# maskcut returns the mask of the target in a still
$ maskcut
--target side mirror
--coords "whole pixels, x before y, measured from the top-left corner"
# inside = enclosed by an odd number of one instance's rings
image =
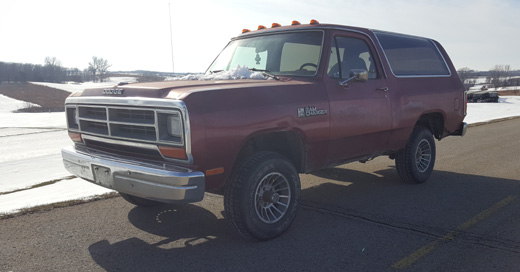
[[[351,76],[349,78],[339,82],[339,84],[343,86],[348,85],[349,82],[351,81],[366,82],[368,79],[368,71],[364,69],[352,69],[350,72],[349,76]]]

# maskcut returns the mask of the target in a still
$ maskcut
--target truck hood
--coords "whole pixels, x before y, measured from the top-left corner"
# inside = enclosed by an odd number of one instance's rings
[[[227,89],[282,86],[312,84],[311,80],[299,80],[284,78],[280,80],[253,80],[249,79],[239,80],[230,80],[200,81],[196,80],[190,81],[170,81],[156,82],[138,83],[122,85],[118,85],[108,88],[95,88],[89,89],[73,94],[73,96],[81,96],[128,97],[137,97],[160,98],[177,99],[182,100],[192,93],[206,91],[215,91]]]

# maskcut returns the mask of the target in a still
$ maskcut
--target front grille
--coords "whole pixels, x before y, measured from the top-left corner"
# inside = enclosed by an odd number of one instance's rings
[[[89,121],[85,120],[80,120],[80,127],[81,125],[83,131],[85,132],[89,132],[94,134],[105,135],[109,135],[109,133],[108,124],[106,123]]]
[[[110,116],[112,120],[117,121],[124,122],[128,122],[144,124],[154,124],[155,116],[154,111],[150,110],[145,110],[125,109],[110,109]]]
[[[98,141],[90,139],[85,139],[85,143],[88,147],[106,152],[123,156],[132,157],[138,157],[144,159],[155,160],[155,161],[164,159],[163,158],[159,151],[154,149],[150,149],[138,147],[135,147],[123,145],[111,143],[107,143],[102,141]]]
[[[155,127],[151,127],[131,125],[117,124],[112,125],[112,135],[119,137],[128,138],[133,138],[143,140],[152,141],[156,141],[156,132]]]
[[[107,114],[106,108],[86,107],[80,107],[79,109],[79,113],[82,117],[91,119],[102,120],[106,120]]]
[[[89,105],[80,104],[78,105],[67,105],[67,114],[69,129],[90,135],[106,137],[121,140],[128,140],[140,142],[180,146],[184,145],[184,137],[168,131],[172,126],[167,124],[173,120],[181,120],[180,128],[184,128],[183,120],[180,112],[176,110],[139,107],[105,106]],[[169,118],[171,116],[176,118]]]

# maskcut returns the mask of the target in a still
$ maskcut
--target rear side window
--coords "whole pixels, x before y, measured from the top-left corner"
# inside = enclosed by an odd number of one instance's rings
[[[439,50],[431,40],[424,38],[400,35],[391,33],[375,32],[376,35],[383,49],[393,73],[397,76],[450,76],[451,74]]]

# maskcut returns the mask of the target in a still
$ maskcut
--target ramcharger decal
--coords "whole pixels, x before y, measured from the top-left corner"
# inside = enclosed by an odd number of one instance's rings
[[[317,107],[307,107],[303,108],[298,108],[298,116],[299,118],[315,116],[324,115],[328,114],[326,109],[317,109]]]

